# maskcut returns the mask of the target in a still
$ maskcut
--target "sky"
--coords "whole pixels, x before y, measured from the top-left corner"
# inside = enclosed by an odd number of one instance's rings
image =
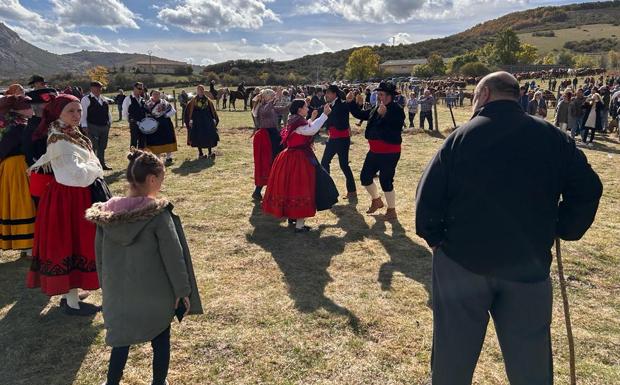
[[[151,51],[152,55],[202,65],[238,59],[261,59],[288,60],[306,55],[367,45],[410,43],[454,34],[487,20],[515,11],[549,5],[558,5],[579,2],[574,0],[315,0],[105,0],[0,0],[0,20],[14,30],[26,41],[54,53],[67,53],[83,50],[140,53]]]

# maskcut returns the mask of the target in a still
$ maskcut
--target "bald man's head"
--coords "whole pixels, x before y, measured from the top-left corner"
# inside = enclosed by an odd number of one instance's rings
[[[477,110],[483,106],[493,101],[502,100],[508,100],[517,101],[520,95],[519,84],[516,78],[508,72],[500,71],[489,74],[484,77],[477,86],[474,95],[474,110]]]

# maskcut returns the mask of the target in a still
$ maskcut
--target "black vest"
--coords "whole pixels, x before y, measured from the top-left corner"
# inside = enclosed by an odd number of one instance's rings
[[[136,99],[133,95],[129,95],[131,102],[128,109],[128,116],[130,120],[139,121],[145,118],[146,114],[145,115],[144,101]]]
[[[102,106],[97,99],[90,95],[89,96],[90,103],[87,112],[87,122],[96,125],[105,126],[110,123],[109,118],[109,107],[107,102],[104,100]]]

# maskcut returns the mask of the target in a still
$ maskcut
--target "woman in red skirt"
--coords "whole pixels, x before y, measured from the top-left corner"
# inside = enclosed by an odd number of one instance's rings
[[[313,111],[311,121],[306,121],[308,106],[304,99],[295,99],[290,106],[291,116],[287,122],[287,126],[282,132],[282,143],[287,147],[275,159],[271,170],[262,206],[264,212],[280,218],[288,218],[296,221],[295,228],[296,233],[307,232],[311,228],[305,225],[305,218],[313,217],[317,210],[316,193],[317,169],[318,163],[312,149],[313,137],[325,122],[331,110],[330,106],[326,105],[321,116],[317,120],[318,111]]]
[[[281,138],[277,127],[279,116],[284,114],[288,109],[288,104],[284,105],[281,103],[282,93],[281,91],[276,92],[271,89],[263,89],[252,101],[256,104],[251,113],[255,119],[258,128],[253,137],[254,176],[255,184],[255,190],[251,197],[256,201],[262,200],[262,188],[267,185],[268,180],[272,165],[275,158],[281,150]]]
[[[47,150],[29,170],[34,171],[42,169],[53,172],[54,178],[45,188],[39,202],[36,220],[32,263],[27,276],[27,287],[32,288],[39,287],[48,296],[63,295],[60,306],[67,315],[91,315],[99,311],[98,307],[79,301],[78,289],[95,290],[99,288],[94,249],[95,225],[85,220],[85,212],[92,204],[93,190],[89,187],[97,182],[102,184],[103,170],[96,156],[93,152],[91,142],[78,128],[81,116],[80,100],[72,95],[61,94],[46,106],[38,130],[43,131],[48,130]]]

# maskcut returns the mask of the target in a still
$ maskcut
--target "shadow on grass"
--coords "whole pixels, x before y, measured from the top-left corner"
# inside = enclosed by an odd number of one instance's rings
[[[15,385],[64,385],[73,383],[82,363],[102,328],[92,325],[93,317],[70,317],[63,314],[56,304],[44,315],[39,314],[48,306],[50,298],[36,289],[25,289],[25,277],[30,264],[28,260],[20,259],[15,261],[0,264],[0,309],[6,306],[12,306],[0,321],[0,383]]]
[[[108,185],[110,185],[116,182],[125,177],[126,173],[126,169],[115,171],[109,174],[104,176],[104,179]]]
[[[406,231],[399,221],[391,222],[392,228],[391,236],[386,233],[386,223],[381,217],[377,216],[376,223],[371,227],[370,237],[379,240],[390,257],[390,261],[383,264],[380,268],[378,276],[378,280],[383,291],[391,290],[393,276],[395,272],[400,272],[408,278],[423,284],[429,296],[427,304],[430,308],[431,302],[431,278],[432,256],[428,249],[416,243],[406,235]]]
[[[261,247],[272,255],[283,274],[288,287],[289,294],[294,301],[296,309],[304,313],[311,313],[322,308],[331,313],[344,316],[348,319],[348,323],[354,333],[359,334],[364,332],[360,330],[359,320],[356,315],[346,308],[337,304],[325,295],[325,288],[332,279],[327,271],[333,257],[341,254],[344,250],[348,235],[343,238],[331,236],[321,238],[321,231],[327,227],[323,226],[308,233],[295,234],[292,228],[288,229],[281,227],[277,219],[269,217],[261,212],[260,204],[256,204],[252,212],[249,222],[254,226],[254,231],[247,235],[247,240]],[[362,216],[346,215],[342,211],[339,217],[339,223],[351,229],[354,236],[366,226]]]
[[[196,158],[194,159],[185,159],[182,164],[172,170],[173,173],[182,176],[186,176],[194,173],[198,173],[205,169],[212,167],[215,163],[215,159],[205,158],[202,159]]]

